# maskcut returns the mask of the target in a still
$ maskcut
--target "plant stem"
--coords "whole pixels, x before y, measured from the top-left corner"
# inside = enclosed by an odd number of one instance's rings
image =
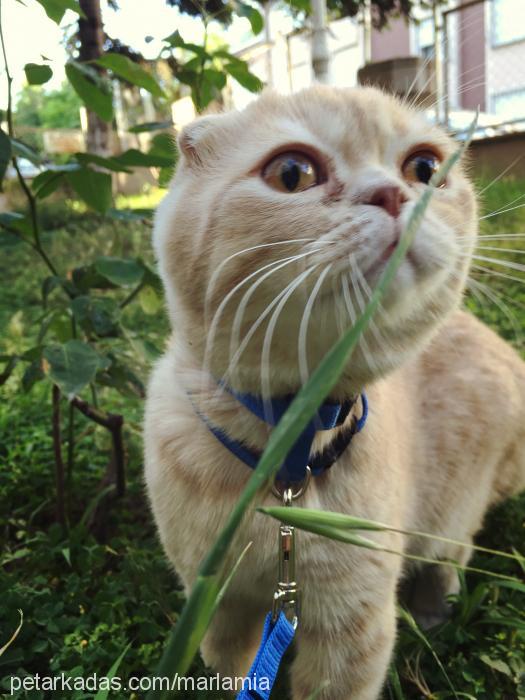
[[[124,449],[122,431],[124,420],[122,415],[109,413],[105,413],[94,407],[78,397],[73,397],[71,404],[92,421],[105,428],[110,432],[112,439],[112,456],[115,475],[116,491],[117,496],[120,497],[124,495],[126,487],[125,470],[125,453]]]
[[[126,307],[140,292],[144,287],[145,286],[143,282],[140,282],[138,286],[133,290],[131,292],[120,304],[120,308],[122,309]]]
[[[65,480],[64,475],[65,473],[62,455],[61,442],[60,413],[60,400],[61,396],[58,386],[54,384],[52,390],[52,403],[53,407],[52,416],[52,429],[53,443],[55,462],[56,498],[57,520],[64,529],[66,529],[65,496]]]
[[[13,166],[16,172],[19,183],[26,197],[29,206],[34,240],[34,248],[52,273],[54,275],[58,277],[58,272],[54,265],[47,255],[41,244],[40,231],[38,216],[36,199],[24,178],[19,168],[17,157],[13,153],[12,158]],[[2,2],[0,1],[0,41],[6,74],[7,86],[7,96],[8,100],[7,109],[7,115],[8,133],[11,141],[15,138],[14,131],[12,104],[12,84],[13,80],[9,68],[3,31],[3,27],[1,15],[2,11]]]
[[[69,406],[68,425],[68,441],[67,464],[67,481],[69,486],[71,484],[74,461],[75,438],[74,427],[74,407],[71,403]]]

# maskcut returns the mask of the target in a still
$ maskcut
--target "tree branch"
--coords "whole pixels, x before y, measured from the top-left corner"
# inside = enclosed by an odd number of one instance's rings
[[[66,525],[65,500],[65,470],[62,456],[61,441],[60,414],[60,391],[57,385],[53,385],[52,392],[52,403],[53,407],[52,416],[52,432],[55,463],[56,497],[57,519],[61,526],[65,529]]]
[[[105,413],[92,406],[82,399],[76,396],[71,400],[71,404],[92,421],[105,428],[111,433],[112,441],[112,452],[113,464],[115,472],[116,494],[120,497],[124,495],[126,487],[125,470],[125,454],[123,442],[122,431],[124,420],[122,415],[109,413]]]

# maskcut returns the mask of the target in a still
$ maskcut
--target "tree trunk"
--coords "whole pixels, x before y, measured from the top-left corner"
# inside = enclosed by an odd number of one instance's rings
[[[86,18],[79,18],[79,40],[80,44],[79,55],[80,61],[92,61],[98,59],[103,53],[104,35],[100,4],[100,0],[80,0],[80,6]],[[101,155],[111,155],[111,142],[112,124],[104,121],[95,113],[87,109],[87,141],[86,145],[89,152]],[[103,75],[103,69],[94,66]]]
[[[312,0],[312,65],[315,81],[321,83],[329,83],[330,79],[330,57],[327,40],[327,17],[326,0]]]

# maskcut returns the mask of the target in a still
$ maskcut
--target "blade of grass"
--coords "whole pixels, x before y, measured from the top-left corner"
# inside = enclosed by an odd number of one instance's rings
[[[391,696],[395,700],[405,700],[405,697],[403,693],[399,676],[398,672],[395,666],[391,663],[388,674],[389,682],[389,688]]]
[[[276,507],[258,508],[259,511],[287,524],[292,525],[305,529],[309,529],[309,525],[321,525],[325,527],[341,530],[389,531],[412,537],[419,537],[449,544],[480,552],[514,560],[521,565],[525,562],[525,558],[518,553],[513,554],[436,535],[419,531],[397,528],[375,521],[335,512],[293,507]]]
[[[215,611],[215,601],[221,589],[220,580],[223,563],[232,540],[248,508],[258,492],[274,477],[286,455],[320,405],[336,384],[360,338],[378,307],[385,292],[392,281],[416,234],[435,189],[446,177],[468,146],[477,122],[477,116],[469,131],[468,137],[456,152],[446,160],[431,180],[428,187],[414,207],[398,245],[391,257],[362,315],[325,356],[308,381],[301,389],[271,434],[266,448],[222,531],[201,564],[197,578],[179,619],[172,632],[155,675],[172,677],[183,675],[188,669]],[[173,692],[159,690],[148,693],[147,700],[158,700],[173,697]]]
[[[374,541],[359,535],[350,530],[324,524],[323,520],[319,518],[311,519],[307,515],[313,511],[305,509],[288,507],[284,509],[277,508],[257,508],[260,512],[268,514],[285,523],[304,530],[338,541],[402,557],[414,561],[453,567],[458,570],[466,571],[519,584],[519,580],[513,577],[478,568],[461,565],[451,560],[430,558],[384,547]],[[316,515],[321,515],[324,511],[316,511]],[[336,515],[346,517],[339,514],[324,513],[327,515]],[[389,528],[376,528],[372,529],[388,530]],[[290,517],[289,513],[292,509],[294,512]]]
[[[131,646],[130,642],[125,648],[120,655],[113,664],[109,670],[106,679],[110,682],[115,676],[126,654]],[[97,692],[93,700],[107,700],[110,690],[108,689],[102,689]]]
[[[407,623],[410,628],[418,638],[429,651],[434,659],[456,699],[457,700],[458,696],[456,690],[453,685],[439,657],[430,643],[426,636],[422,631],[417,623],[409,611],[402,607],[398,607],[398,611],[401,618]]]
[[[10,646],[14,642],[18,635],[23,625],[23,611],[19,609],[18,611],[20,615],[20,622],[18,626],[15,630],[11,637],[4,646],[0,647],[0,658]]]

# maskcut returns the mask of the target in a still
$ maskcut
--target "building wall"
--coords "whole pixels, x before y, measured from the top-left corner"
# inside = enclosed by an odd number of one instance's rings
[[[410,32],[408,24],[402,19],[396,19],[391,22],[389,27],[380,32],[373,28],[371,38],[371,55],[372,61],[379,61],[408,56],[410,55]]]
[[[470,6],[459,12],[458,23],[458,38],[460,58],[459,63],[458,85],[459,93],[459,106],[464,109],[474,110],[480,107],[481,111],[486,111],[486,58],[484,49],[486,42],[485,12],[484,3],[480,2],[479,4]]]

